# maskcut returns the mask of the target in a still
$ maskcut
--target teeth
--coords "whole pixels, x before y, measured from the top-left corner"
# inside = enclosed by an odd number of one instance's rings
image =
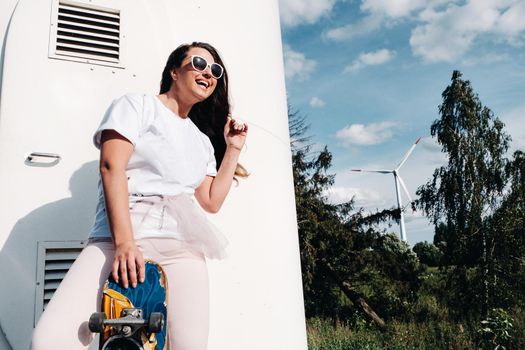
[[[197,84],[201,85],[207,88],[208,87],[208,83],[204,81],[199,80],[198,82],[197,80]]]

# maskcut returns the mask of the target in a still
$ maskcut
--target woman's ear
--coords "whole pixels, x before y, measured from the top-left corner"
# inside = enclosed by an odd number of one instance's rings
[[[171,72],[171,76],[174,82],[175,81],[177,80],[177,74],[175,70],[172,70]]]

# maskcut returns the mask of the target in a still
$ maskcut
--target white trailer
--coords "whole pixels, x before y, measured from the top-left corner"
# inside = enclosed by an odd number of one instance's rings
[[[158,92],[161,71],[170,52],[179,44],[195,41],[209,42],[220,50],[229,73],[234,115],[250,123],[250,135],[240,161],[251,171],[251,176],[233,188],[220,213],[210,217],[230,240],[227,260],[209,262],[211,297],[209,350],[236,349],[307,349],[291,161],[287,123],[287,109],[278,8],[277,0],[147,0],[3,0],[0,4],[0,183],[0,270],[0,349],[28,350],[34,324],[70,265],[85,244],[94,216],[97,193],[98,153],[91,143],[91,137],[107,107],[113,99],[129,92]]]

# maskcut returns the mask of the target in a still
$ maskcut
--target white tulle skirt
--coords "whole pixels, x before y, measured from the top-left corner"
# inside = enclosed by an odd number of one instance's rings
[[[183,193],[175,196],[147,195],[134,194],[130,196],[130,213],[134,234],[136,239],[151,237],[158,237],[175,238],[185,242],[188,248],[202,252],[209,259],[222,259],[226,257],[225,249],[228,244],[228,240],[224,236],[208,219],[203,211],[192,195]]]

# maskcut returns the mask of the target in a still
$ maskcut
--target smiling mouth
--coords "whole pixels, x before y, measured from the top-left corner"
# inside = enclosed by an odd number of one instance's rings
[[[205,88],[206,90],[209,86],[209,83],[206,81],[201,80],[197,80],[196,83],[200,86]]]

